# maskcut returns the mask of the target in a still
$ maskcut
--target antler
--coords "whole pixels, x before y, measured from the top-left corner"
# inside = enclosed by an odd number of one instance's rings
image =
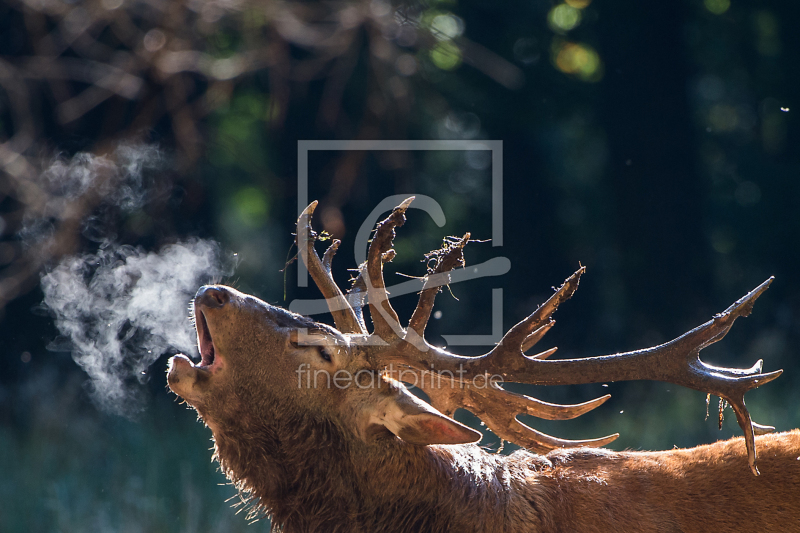
[[[359,313],[355,311],[333,279],[331,271],[331,262],[341,242],[335,239],[325,252],[322,262],[313,247],[318,235],[311,229],[310,218],[319,202],[315,201],[305,208],[297,220],[296,244],[303,261],[316,284],[325,298],[337,328],[344,333],[366,334],[367,332]]]
[[[554,324],[551,317],[560,304],[570,298],[577,288],[585,267],[579,269],[539,308],[508,331],[499,344],[483,356],[468,357],[450,353],[427,343],[423,335],[436,295],[449,281],[450,271],[463,264],[463,249],[469,240],[469,235],[449,241],[435,256],[436,264],[429,272],[408,328],[403,328],[389,301],[382,275],[383,264],[395,256],[391,248],[395,228],[403,225],[411,197],[395,208],[390,216],[378,224],[365,264],[361,265],[357,285],[362,282],[366,285],[374,331],[366,340],[365,349],[372,364],[377,368],[402,368],[400,380],[409,382],[408,373],[414,377],[413,383],[428,394],[434,407],[449,416],[459,407],[466,408],[480,417],[489,428],[502,438],[538,452],[569,446],[602,446],[617,438],[618,434],[592,440],[568,441],[543,434],[517,420],[517,414],[527,414],[546,419],[571,419],[591,410],[605,402],[609,395],[581,404],[565,405],[551,404],[504,390],[500,384],[505,381],[544,385],[578,384],[630,380],[652,380],[670,382],[719,396],[731,405],[744,432],[749,464],[754,474],[758,475],[754,435],[774,431],[773,427],[754,424],[744,402],[744,393],[778,378],[782,370],[762,374],[762,360],[749,369],[714,367],[700,360],[699,351],[724,337],[738,317],[749,315],[756,299],[768,288],[772,277],[706,323],[665,344],[646,349],[612,355],[553,361],[545,359],[555,352],[555,348],[530,356],[523,353],[535,345]],[[325,287],[323,294],[334,292],[330,287]]]

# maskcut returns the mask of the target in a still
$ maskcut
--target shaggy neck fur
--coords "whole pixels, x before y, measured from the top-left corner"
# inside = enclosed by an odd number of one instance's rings
[[[476,446],[435,447],[410,445],[389,434],[370,445],[344,436],[341,430],[328,421],[284,416],[279,419],[255,424],[242,420],[237,425],[215,430],[215,456],[228,476],[242,493],[251,498],[251,514],[265,512],[271,516],[274,530],[281,529],[287,533],[311,531],[428,532],[471,530],[512,532],[522,525],[524,531],[538,531],[535,504],[521,496],[529,468],[526,464],[536,464],[535,456],[528,454],[533,461],[509,461],[507,457],[488,454]]]
[[[519,450],[510,456],[490,455],[476,446],[412,446],[390,435],[366,445],[330,422],[299,416],[270,419],[270,423],[249,424],[246,419],[215,429],[216,457],[227,475],[245,496],[251,496],[252,515],[263,511],[272,517],[273,530],[288,532],[431,532],[466,531],[522,533],[582,531],[589,532],[739,531],[747,523],[759,524],[762,531],[780,531],[787,524],[800,524],[800,508],[784,504],[800,494],[800,431],[757,437],[762,475],[756,478],[749,473],[741,438],[685,450],[658,452],[617,452],[587,449],[557,450],[543,457]]]

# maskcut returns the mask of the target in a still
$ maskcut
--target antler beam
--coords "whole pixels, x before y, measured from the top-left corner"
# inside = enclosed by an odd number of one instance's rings
[[[330,274],[329,264],[338,242],[331,247],[322,263],[307,241],[301,241],[301,223],[310,232],[309,218],[316,202],[308,207],[298,221],[298,245],[313,277],[328,300],[334,303],[336,325],[344,332],[367,333],[359,318],[363,291],[367,292],[374,330],[363,346],[374,368],[392,369],[395,365],[416,376],[418,386],[428,394],[434,407],[449,415],[462,406],[477,415],[500,437],[539,452],[567,446],[602,446],[614,440],[618,435],[583,441],[568,441],[545,435],[517,420],[517,414],[527,414],[546,419],[574,418],[600,405],[608,399],[607,395],[579,405],[555,405],[504,390],[499,382],[504,381],[543,385],[562,385],[634,380],[666,381],[719,396],[731,405],[744,432],[750,468],[758,476],[754,435],[769,432],[775,428],[754,423],[744,403],[744,393],[778,378],[782,370],[762,374],[762,360],[749,369],[715,367],[700,360],[699,351],[724,337],[738,317],[749,315],[755,301],[772,283],[770,278],[706,323],[665,344],[647,349],[611,355],[565,360],[546,360],[556,348],[532,356],[525,355],[554,325],[552,315],[560,305],[574,294],[586,267],[581,267],[543,304],[530,315],[508,331],[499,344],[482,357],[468,357],[454,354],[430,345],[423,336],[437,292],[449,282],[449,272],[464,264],[463,249],[469,240],[469,233],[460,239],[450,238],[442,250],[428,254],[437,261],[426,277],[419,301],[407,328],[403,328],[389,301],[383,278],[383,264],[394,257],[392,245],[396,227],[402,226],[412,197],[404,201],[384,220],[378,224],[365,262],[348,297],[360,307],[357,313],[335,284]],[[478,387],[474,383],[482,378],[485,386]]]

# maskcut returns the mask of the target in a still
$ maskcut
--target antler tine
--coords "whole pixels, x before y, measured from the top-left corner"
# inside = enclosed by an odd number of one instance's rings
[[[366,302],[367,290],[364,280],[360,272],[352,281],[351,287],[348,291],[346,297],[358,320],[362,327],[363,331],[367,331],[363,313],[363,308]]]
[[[485,356],[484,362],[504,369],[504,376],[507,368],[511,372],[525,367],[526,361],[537,356],[529,357],[524,355],[521,357],[517,356],[534,345],[552,326],[551,316],[562,303],[572,297],[579,285],[580,277],[586,272],[586,267],[582,266],[567,279],[545,303],[541,305],[530,315],[510,329],[494,349]],[[545,325],[549,328],[539,333]]]
[[[466,233],[460,240],[447,246],[447,242],[441,251],[445,252],[438,257],[436,265],[427,276],[416,307],[409,322],[409,329],[414,331],[418,335],[422,337],[431,314],[435,298],[443,285],[449,284],[451,271],[455,268],[464,265],[463,250],[470,238],[470,233]]]
[[[521,349],[523,353],[529,350],[542,339],[545,334],[555,325],[555,321],[551,318],[546,324],[538,328],[525,339],[522,344]],[[538,354],[530,357],[539,359],[546,358],[542,354]],[[555,349],[545,352],[548,356],[554,353]]]
[[[619,437],[618,433],[597,439],[577,440],[571,440],[556,438],[538,431],[521,422],[517,418],[512,418],[497,436],[539,453],[546,453],[554,449],[560,448],[577,447],[602,447],[614,441]]]
[[[415,197],[411,196],[398,205],[387,218],[377,224],[375,234],[369,247],[366,264],[361,266],[360,270],[366,284],[374,332],[383,342],[388,343],[405,335],[399,321],[398,316],[390,304],[383,277],[383,262],[391,260],[394,256],[394,252],[391,248],[395,234],[394,228],[402,226],[405,222],[405,212]]]
[[[516,394],[506,390],[488,380],[485,387],[474,387],[467,384],[456,385],[451,382],[449,387],[434,387],[432,383],[423,389],[429,395],[433,406],[449,416],[459,407],[469,410],[477,416],[499,437],[539,453],[546,453],[557,448],[582,446],[595,447],[604,446],[617,438],[619,433],[596,439],[578,440],[559,439],[537,431],[516,419],[517,414],[526,414],[547,420],[566,420],[575,418],[605,403],[611,396],[606,395],[584,403],[571,405],[562,405],[549,403],[524,395]]]
[[[332,266],[332,261],[341,243],[341,241],[337,239],[334,239],[331,244],[326,250],[323,256],[322,261],[323,268],[330,274]]]
[[[334,241],[324,255],[325,260],[321,261],[314,248],[316,234],[311,227],[311,216],[319,202],[315,201],[304,209],[297,221],[296,236],[296,243],[301,257],[313,279],[325,298],[337,328],[344,333],[366,334],[366,330],[358,319],[356,314],[333,279],[330,269],[332,259],[339,245],[339,241]]]
[[[351,287],[348,291],[345,296],[348,302],[354,311],[358,320],[361,325],[363,330],[367,332],[362,310],[366,303],[367,297],[367,288],[361,271],[359,270],[357,275],[351,279]],[[394,257],[394,250],[390,250],[382,255],[382,262],[391,261]]]

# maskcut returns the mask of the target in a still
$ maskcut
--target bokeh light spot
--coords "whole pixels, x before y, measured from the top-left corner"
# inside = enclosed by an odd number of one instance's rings
[[[143,39],[144,48],[149,52],[155,52],[161,49],[166,43],[167,39],[163,31],[157,28],[154,28],[147,32]]]
[[[591,0],[565,0],[565,3],[570,6],[577,9],[583,9],[587,7],[591,4]]]
[[[581,22],[581,11],[578,9],[567,4],[559,4],[551,9],[548,15],[548,23],[553,30],[557,32],[565,32],[573,29]]]
[[[532,38],[520,38],[515,43],[513,47],[513,52],[516,59],[525,65],[531,65],[537,63],[541,57],[537,45],[537,41]]]
[[[108,10],[113,10],[117,9],[123,5],[123,0],[101,0],[101,3],[104,8]]]
[[[234,209],[238,216],[240,222],[249,227],[259,227],[264,223],[267,217],[268,210],[267,199],[263,191],[255,187],[245,187],[238,190],[233,196],[232,200]]]
[[[718,15],[725,13],[730,7],[730,0],[704,0],[704,5],[707,10],[712,13]]]
[[[602,77],[603,71],[602,66],[602,62],[598,54],[591,46],[581,43],[562,42],[555,44],[553,49],[554,55],[554,62],[557,68],[563,72],[577,77],[583,81],[594,82],[599,81]]]
[[[464,24],[462,19],[449,13],[442,13],[433,17],[430,24],[430,28],[433,35],[438,39],[443,40],[456,38],[464,33]]]
[[[450,41],[443,41],[438,43],[430,50],[429,55],[433,63],[440,69],[449,71],[457,68],[461,62],[461,51],[455,44]]]
[[[399,74],[406,76],[412,76],[417,70],[417,62],[415,57],[411,54],[402,54],[396,59],[395,66]]]

